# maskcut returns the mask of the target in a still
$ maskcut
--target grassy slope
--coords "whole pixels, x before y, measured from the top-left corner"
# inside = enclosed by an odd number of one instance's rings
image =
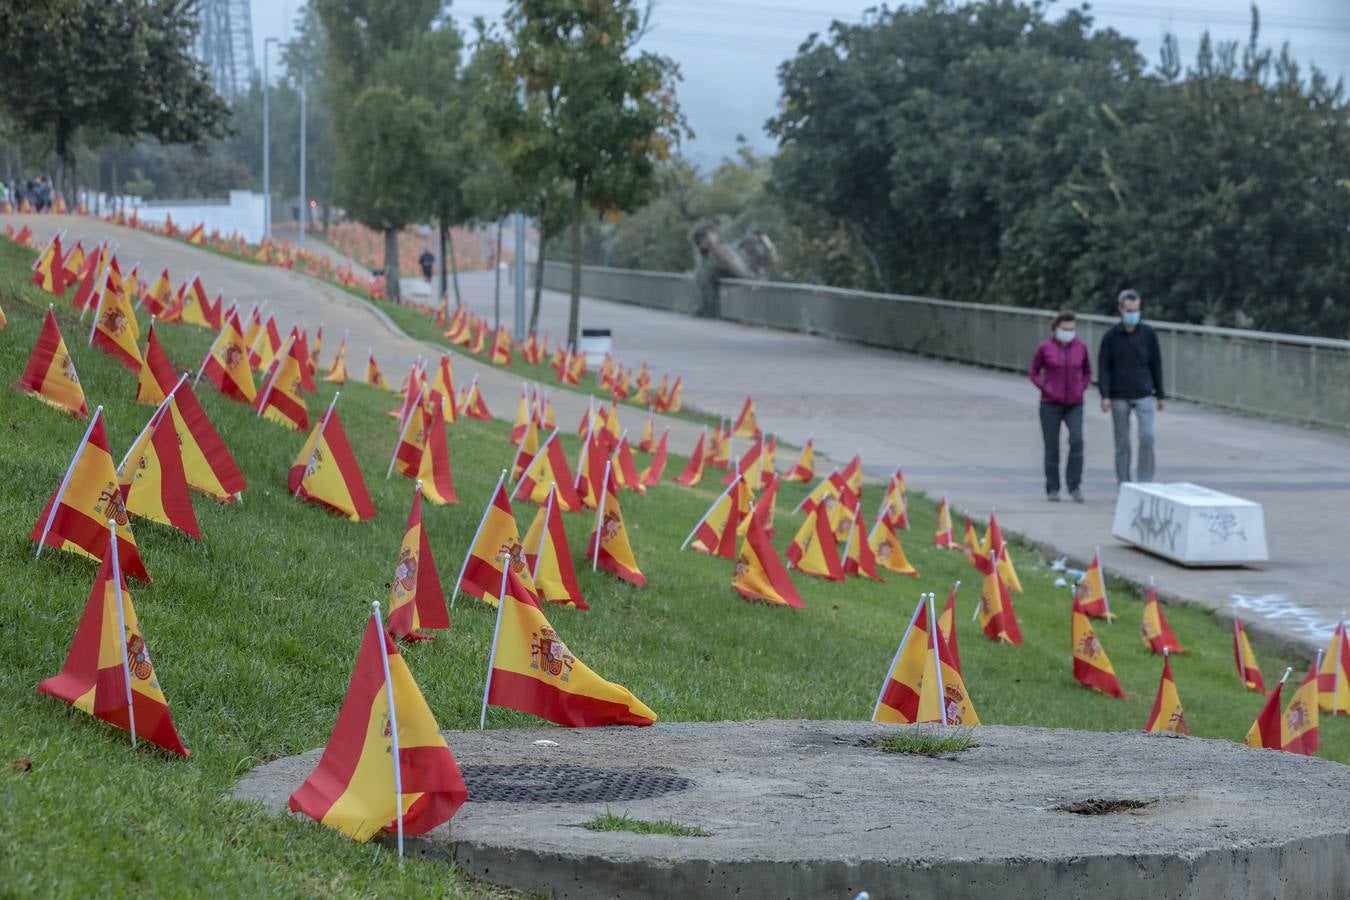
[[[7,575],[0,611],[0,720],[5,760],[31,759],[28,773],[0,765],[1,884],[20,894],[97,890],[109,870],[144,891],[186,893],[229,885],[244,895],[466,890],[439,866],[410,861],[400,869],[383,853],[306,822],[270,817],[222,798],[239,775],[258,762],[323,744],[332,728],[371,599],[384,601],[410,498],[409,482],[381,478],[393,442],[393,395],[351,384],[338,404],[379,513],[373,522],[352,524],[287,496],[283,478],[304,437],[258,420],[250,410],[217,395],[204,383],[199,395],[250,481],[242,507],[195,500],[205,537],[200,543],[150,523],[135,527],[154,585],[131,587],[147,638],[185,743],[195,751],[187,762],[127,747],[126,735],[33,691],[35,683],[59,670],[95,572],[91,561],[51,551],[35,562],[27,535],[44,501],[56,485],[85,426],[11,390],[0,391],[0,564]],[[953,578],[963,578],[958,621],[967,683],[983,721],[1111,730],[1140,728],[1149,710],[1161,666],[1136,637],[1141,604],[1120,590],[1112,596],[1121,620],[1099,631],[1130,698],[1120,702],[1080,688],[1070,677],[1066,589],[1052,587],[1053,575],[1025,549],[1017,559],[1027,593],[1016,600],[1028,643],[1017,649],[986,642],[969,623],[978,581],[961,556],[929,547],[934,520],[932,505],[917,502],[906,547],[923,578],[837,584],[798,578],[808,608],[798,611],[746,604],[729,588],[730,563],[675,549],[721,487],[709,478],[695,490],[663,485],[646,497],[622,495],[638,561],[651,582],[645,591],[585,570],[580,579],[592,611],[550,610],[550,617],[577,655],[602,674],[628,686],[667,721],[782,717],[866,719],[904,623],[921,589],[944,595]],[[1202,610],[1174,608],[1168,614],[1181,640],[1194,650],[1173,665],[1192,728],[1201,736],[1241,739],[1262,703],[1235,683],[1229,634]],[[468,599],[454,612],[452,632],[406,650],[408,661],[443,728],[475,726],[493,618],[486,606]],[[450,444],[460,505],[424,510],[444,583],[453,579],[498,471],[512,458],[505,423],[455,425]],[[60,317],[91,404],[104,403],[114,455],[119,457],[151,411],[131,404],[135,378],[100,352],[84,347],[72,316]],[[8,383],[18,377],[37,334],[45,296],[20,283],[30,256],[0,241],[0,301],[11,321],[0,337],[0,366]],[[204,330],[167,327],[162,336],[178,368],[194,366],[209,341]],[[1350,761],[1350,726],[1336,720],[1323,726],[1324,756]],[[573,553],[580,553],[593,520],[577,514],[567,521]],[[522,714],[493,709],[493,726],[538,724]],[[1266,652],[1261,659],[1268,678],[1293,662]],[[783,547],[799,519],[780,512],[778,546]],[[795,507],[805,488],[784,485],[779,510]],[[315,415],[332,394],[326,384],[309,406]]]

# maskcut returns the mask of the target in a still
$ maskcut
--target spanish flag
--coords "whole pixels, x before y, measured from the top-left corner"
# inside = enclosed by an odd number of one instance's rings
[[[1324,654],[1318,677],[1319,697],[1319,706],[1321,711],[1339,715],[1350,713],[1350,638],[1342,620],[1335,629],[1330,645]]]
[[[1278,750],[1283,749],[1285,741],[1285,721],[1281,712],[1282,702],[1282,689],[1290,671],[1286,670],[1285,674],[1269,694],[1257,718],[1243,740],[1246,745],[1253,748]]]
[[[682,376],[677,376],[672,386],[664,408],[659,411],[671,413],[676,413],[682,410]]]
[[[331,364],[329,372],[323,378],[324,382],[334,383],[340,386],[345,384],[348,376],[345,362],[346,348],[346,338],[345,334]]]
[[[675,478],[675,483],[687,487],[695,486],[702,480],[705,457],[705,440],[707,436],[706,426],[696,442],[683,472]]]
[[[105,275],[104,268],[106,264],[107,254],[106,244],[101,244],[89,253],[77,278],[79,284],[72,298],[72,308],[83,311],[94,306],[97,301],[97,294]],[[157,314],[158,310],[147,303],[147,307],[153,314]]]
[[[503,574],[502,561],[504,557],[510,560],[510,568],[518,574],[532,591],[533,587],[517,525],[504,484],[505,474],[504,470],[487,505],[456,582],[457,586],[452,598],[452,606],[457,593],[461,591],[495,605]]]
[[[476,374],[472,379],[461,405],[461,412],[470,417],[481,421],[490,422],[493,418],[481,395]]]
[[[743,479],[738,474],[732,483],[714,502],[695,526],[680,549],[691,545],[698,552],[727,559],[736,559],[738,533],[743,518],[748,517],[750,505],[749,492]]]
[[[752,510],[734,570],[732,585],[742,596],[752,600],[762,600],[771,604],[803,608],[804,603],[772,545],[766,525],[766,507],[761,505]]]
[[[587,509],[597,509],[600,503],[601,482],[607,455],[602,445],[603,429],[590,431],[580,447],[576,466],[575,487],[582,506]]]
[[[457,413],[455,406],[455,392],[451,362],[448,354],[443,354],[439,362],[431,383],[432,397],[439,395],[439,400],[444,408],[446,422],[451,425],[456,421]]]
[[[722,480],[722,484],[731,484],[735,478],[744,476],[753,489],[759,490],[762,486],[757,471],[762,461],[762,455],[764,447],[764,437],[759,437],[744,454],[738,458],[735,464]]]
[[[77,239],[75,246],[66,254],[62,266],[67,286],[77,280],[82,272],[86,256],[81,240]]]
[[[101,565],[63,667],[57,675],[38,683],[37,691],[66,702],[131,734],[133,746],[140,737],[174,753],[186,756],[190,753],[182,744],[160,686],[120,567],[119,540],[109,540],[105,533]]]
[[[274,316],[269,315],[249,344],[248,349],[248,360],[251,367],[259,371],[267,371],[276,355],[282,350],[282,340]]]
[[[1320,652],[1284,710],[1281,750],[1304,755],[1315,755],[1319,747],[1319,692],[1317,682],[1317,674],[1321,661]]]
[[[530,410],[531,406],[527,387],[522,384],[521,396],[517,406],[516,416],[509,437],[510,443],[518,446],[524,438],[527,429],[532,419]]]
[[[992,640],[1018,645],[1023,642],[1019,624],[1013,605],[1011,596],[995,564],[984,577],[978,611],[978,617],[985,634]]]
[[[731,432],[734,436],[751,438],[760,436],[760,428],[757,422],[755,407],[751,396],[747,395],[741,411]]]
[[[960,547],[970,563],[979,571],[983,572],[989,566],[989,557],[982,553],[980,543],[972,522],[970,518],[966,515],[964,532]]]
[[[168,391],[160,385],[166,384],[172,386],[175,382],[177,377],[156,335],[153,320],[148,331],[146,348],[140,367],[135,399],[138,404],[148,405],[163,403]]]
[[[942,613],[938,617],[938,629],[943,639],[947,641],[954,667],[959,673],[961,670],[955,614],[955,601],[961,582],[958,580],[953,584]]]
[[[40,254],[33,268],[34,273],[30,281],[45,291],[56,296],[62,296],[68,285],[64,258],[62,252],[59,232]]]
[[[176,528],[198,539],[201,534],[192,506],[185,474],[179,440],[166,399],[156,411],[129,450],[118,469],[119,481],[127,511],[138,516]]]
[[[604,417],[605,449],[607,454],[612,453],[617,446],[624,432],[620,425],[617,401],[611,400],[610,406]]]
[[[476,327],[470,352],[475,355],[482,353],[485,347],[487,326],[485,320],[480,320],[476,323]]]
[[[255,402],[257,394],[248,360],[248,352],[238,318],[235,313],[225,325],[213,344],[199,372],[204,375],[221,393],[230,398],[251,405]]]
[[[517,482],[529,467],[540,448],[539,434],[535,420],[532,416],[527,418],[525,429],[517,443],[517,451],[513,459],[510,478],[513,483]]]
[[[142,360],[137,344],[138,332],[134,313],[121,287],[113,287],[114,281],[111,270],[105,276],[105,282],[100,292],[89,343],[106,352],[125,367],[134,372],[139,372]]]
[[[1105,618],[1112,621],[1115,617],[1110,608],[1100,558],[1100,551],[1098,547],[1088,569],[1078,584],[1076,593],[1085,614],[1094,618]]]
[[[981,545],[981,555],[988,557],[991,547],[998,550],[998,562],[1002,575],[1010,590],[1015,593],[1023,593],[1022,588],[1006,542],[1003,537],[995,514],[991,511],[985,536]]]
[[[918,721],[919,699],[930,642],[928,633],[929,625],[924,594],[912,615],[888,670],[872,714],[872,721],[895,724],[909,724]]]
[[[880,568],[899,574],[918,577],[919,573],[908,560],[897,534],[887,517],[887,507],[883,507],[873,527],[868,540],[877,564]]]
[[[366,383],[370,386],[387,390],[393,391],[393,389],[384,377],[376,360],[373,354],[373,347],[368,352],[368,358],[366,374]]]
[[[253,405],[260,417],[294,430],[305,430],[309,424],[306,406],[301,388],[303,365],[295,337],[291,337],[273,360],[270,371]]]
[[[877,560],[871,548],[868,538],[863,532],[861,517],[855,517],[852,521],[845,547],[843,561],[843,570],[845,575],[860,575],[884,583],[884,579],[880,575],[877,568]]]
[[[487,704],[515,709],[567,727],[587,727],[613,725],[651,725],[657,715],[623,686],[602,679],[574,656],[544,616],[537,597],[531,588],[512,567],[503,576],[483,711],[485,721]]]
[[[1147,721],[1143,730],[1147,733],[1170,733],[1188,735],[1189,731],[1184,712],[1170,667],[1170,651],[1165,648],[1162,652],[1164,656],[1164,664],[1157,694]]]
[[[719,430],[714,433],[712,444],[709,448],[709,458],[705,461],[707,465],[724,470],[730,465],[732,436],[729,420],[724,427],[719,422]]]
[[[199,223],[187,231],[184,239],[187,243],[199,246],[203,244],[205,239],[204,223]]]
[[[310,371],[311,375],[317,372],[318,364],[322,347],[323,337],[323,323],[321,322],[315,333],[309,348]]]
[[[512,341],[504,326],[499,325],[494,335],[489,354],[489,362],[494,365],[505,366],[512,363],[511,347]]]
[[[763,520],[765,529],[771,536],[775,533],[776,500],[779,482],[779,477],[775,474],[758,499],[752,502],[752,507],[763,507],[765,511]],[[743,535],[749,524],[748,516],[742,523],[740,530]]]
[[[388,628],[396,637],[408,640],[431,639],[431,635],[421,634],[419,629],[449,629],[450,623],[433,555],[421,514],[421,482],[416,487],[396,565],[391,592],[388,622]]]
[[[892,476],[888,484],[883,500],[883,507],[889,507],[887,520],[893,529],[909,529],[909,522],[907,512],[907,493],[902,479],[897,470],[897,474]]]
[[[1241,621],[1235,613],[1234,618],[1234,647],[1235,661],[1240,680],[1248,690],[1264,694],[1266,690],[1260,669]]]
[[[821,503],[830,503],[831,505],[841,497],[843,488],[843,481],[837,470],[833,470],[819,481],[799,504],[796,509],[806,514],[812,513]]]
[[[423,441],[417,471],[422,493],[427,499],[438,505],[455,504],[458,500],[454,489],[444,414],[440,404],[432,403],[423,432]]]
[[[41,400],[51,406],[80,417],[87,415],[88,409],[84,394],[72,360],[50,307],[23,374],[15,385],[17,389]]]
[[[936,625],[934,611],[935,594],[929,593],[926,599],[929,640],[920,687],[917,722],[956,726],[971,726],[980,724],[962,676],[947,644]]]
[[[194,274],[186,284],[180,318],[181,322],[215,330],[220,330],[212,325],[212,308],[198,274]]]
[[[654,411],[652,407],[648,405],[648,413],[644,423],[642,434],[638,446],[638,450],[645,453],[651,453],[654,448],[656,439],[654,427]]]
[[[165,267],[145,297],[144,302],[145,307],[153,315],[161,317],[169,310],[173,296],[173,290],[169,270]]]
[[[815,454],[813,438],[809,437],[792,469],[784,476],[784,480],[791,482],[806,483],[811,481],[814,477],[814,460]]]
[[[109,543],[108,519],[115,521],[119,557],[127,574],[147,582],[151,581],[137,548],[107,440],[101,406],[98,407],[62,481],[44,507],[30,535],[39,545],[37,556],[45,545],[81,554],[96,560],[102,559]]]
[[[1081,684],[1111,696],[1123,699],[1124,694],[1104,649],[1098,640],[1087,616],[1083,611],[1080,600],[1075,596],[1072,603],[1071,622],[1071,634],[1074,678]]]
[[[617,485],[622,489],[631,490],[643,495],[647,493],[646,489],[637,470],[636,465],[625,431],[619,441],[617,446],[612,455],[612,462]]]
[[[660,484],[667,462],[667,445],[669,429],[667,428],[662,434],[656,445],[655,451],[651,460],[640,476],[641,483],[648,488]]]
[[[845,578],[839,558],[839,550],[833,529],[830,525],[828,515],[821,515],[825,508],[820,505],[808,515],[787,549],[785,554],[794,568],[804,573],[833,581],[840,581]]]
[[[582,596],[576,576],[560,507],[556,502],[556,485],[551,485],[545,505],[539,509],[523,540],[523,549],[540,597],[550,602],[574,606],[582,611],[589,608]]]
[[[317,386],[312,376],[317,367],[310,356],[309,343],[306,330],[294,325],[289,336],[294,342],[293,350],[300,364],[300,391],[307,393],[317,393]],[[218,297],[217,308],[220,301]]]
[[[332,734],[316,769],[287,802],[290,808],[364,843],[382,829],[399,835],[400,853],[403,834],[423,834],[450,819],[468,797],[461,774],[430,710],[393,640],[378,622],[378,610],[369,618],[349,686]]]
[[[375,511],[353,452],[335,408],[339,394],[335,394],[326,413],[310,433],[288,473],[287,484],[293,495],[310,500],[342,514],[355,522],[374,518]]]
[[[1166,652],[1184,654],[1188,652],[1186,648],[1182,647],[1173,632],[1163,612],[1151,578],[1140,629],[1141,638],[1154,654]]]
[[[947,493],[944,491],[937,513],[937,522],[934,539],[935,546],[948,549],[956,548],[956,543]]]
[[[524,498],[541,505],[545,502],[551,488],[556,485],[558,503],[563,511],[576,512],[582,509],[582,502],[575,489],[575,480],[570,470],[556,428],[545,440],[522,475],[512,494],[513,498]]]
[[[184,377],[175,385],[168,388],[169,400],[169,413],[172,418],[181,450],[185,476],[188,485],[220,501],[230,502],[241,494],[247,485],[237,465]]]
[[[610,463],[606,461],[604,469],[602,497],[598,505],[595,529],[591,535],[587,548],[587,556],[591,558],[593,571],[599,567],[623,580],[640,587],[645,586],[646,578],[638,567],[629,540],[619,503],[616,486]]]

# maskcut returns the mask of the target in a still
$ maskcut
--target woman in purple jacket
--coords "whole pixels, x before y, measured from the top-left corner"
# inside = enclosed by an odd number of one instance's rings
[[[1076,335],[1076,313],[1064,309],[1056,315],[1051,323],[1052,335],[1039,344],[1029,367],[1030,380],[1042,392],[1039,413],[1044,442],[1044,464],[1047,500],[1057,503],[1060,499],[1059,452],[1061,423],[1068,426],[1069,448],[1066,477],[1068,491],[1075,502],[1084,502],[1081,487],[1083,464],[1083,396],[1091,381],[1091,369],[1088,348]]]

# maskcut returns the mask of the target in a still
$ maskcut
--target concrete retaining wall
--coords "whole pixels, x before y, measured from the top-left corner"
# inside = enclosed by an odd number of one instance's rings
[[[1050,311],[838,289],[824,286],[728,279],[721,283],[721,317],[729,321],[796,331],[1000,369],[1024,371],[1038,342],[1048,334]],[[1350,341],[1152,321],[1164,354],[1165,385],[1169,396],[1261,416],[1344,430],[1350,429]],[[583,295],[689,314],[698,306],[698,296],[691,275],[586,266],[583,270]],[[1080,314],[1079,331],[1094,352],[1101,334],[1117,320],[1108,317]],[[545,263],[544,284],[551,290],[568,291],[571,267],[564,263]]]

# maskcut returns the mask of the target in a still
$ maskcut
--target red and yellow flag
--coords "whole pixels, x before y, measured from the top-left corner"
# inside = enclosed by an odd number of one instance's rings
[[[583,507],[587,509],[597,509],[599,506],[605,467],[607,462],[607,454],[603,446],[604,430],[600,429],[591,431],[581,446],[576,467],[576,489]]]
[[[1268,696],[1259,714],[1243,740],[1246,745],[1253,748],[1279,750],[1284,748],[1285,722],[1281,711],[1282,701],[1281,697],[1284,680],[1283,677],[1275,686]]]
[[[347,348],[345,335],[335,355],[328,372],[323,379],[327,383],[334,383],[340,386],[345,384],[348,376],[345,362],[346,348]]]
[[[527,429],[532,420],[531,411],[531,405],[527,387],[522,385],[521,396],[517,406],[516,416],[512,426],[509,438],[512,445],[518,445],[524,438]]]
[[[76,245],[64,256],[63,269],[67,286],[77,280],[82,272],[86,256],[81,240],[77,239]]]
[[[1100,556],[1100,550],[1096,549],[1092,562],[1077,586],[1076,595],[1085,614],[1094,618],[1105,618],[1112,621],[1115,617],[1110,609]]]
[[[869,535],[869,545],[879,567],[898,574],[918,577],[919,573],[908,560],[897,533],[887,517],[884,506]]]
[[[1010,594],[995,564],[985,576],[982,586],[978,614],[979,620],[986,636],[993,640],[1019,645],[1022,643],[1022,636]]]
[[[432,396],[438,396],[444,408],[446,422],[451,425],[456,421],[457,413],[455,406],[455,392],[451,361],[448,354],[443,354],[439,362],[431,383]]]
[[[657,444],[651,460],[640,474],[641,483],[646,487],[651,487],[659,484],[663,476],[667,461],[667,446],[669,429],[667,428],[662,434]]]
[[[153,316],[162,317],[169,310],[173,295],[173,290],[169,270],[165,267],[144,298],[144,306]]]
[[[550,602],[574,606],[582,611],[589,608],[582,596],[575,572],[560,507],[556,502],[556,485],[552,485],[545,504],[537,513],[523,540],[523,549],[540,597]]]
[[[638,450],[645,453],[650,453],[654,450],[656,440],[654,420],[654,409],[649,405],[647,417],[644,422],[643,430],[638,445]]]
[[[1282,721],[1281,750],[1304,755],[1315,755],[1319,747],[1319,693],[1317,681],[1317,673],[1321,660],[1320,652],[1291,698],[1288,706],[1284,712]]]
[[[165,393],[171,393],[169,412],[173,420],[181,449],[185,477],[190,486],[218,500],[229,502],[240,495],[246,487],[246,482],[233,458],[196,397],[185,377],[175,386],[171,385]],[[165,383],[159,382],[162,390]]]
[[[741,411],[731,432],[734,436],[751,438],[760,436],[760,428],[757,422],[756,412],[752,397],[747,395]]]
[[[750,495],[743,478],[737,475],[731,485],[716,499],[693,529],[682,547],[690,546],[698,552],[727,559],[735,559],[737,555],[737,540],[742,520],[748,517],[750,509]]]
[[[269,315],[265,322],[261,324],[257,334],[253,335],[250,327],[250,341],[248,345],[248,360],[251,367],[259,371],[264,371],[269,368],[273,360],[282,348],[282,340],[274,316]]]
[[[937,512],[937,521],[934,539],[935,546],[943,548],[952,549],[956,548],[956,541],[952,521],[949,501],[946,491],[944,493]]]
[[[508,570],[500,588],[500,602],[486,692],[486,704],[519,710],[566,727],[585,727],[615,725],[651,725],[658,717],[623,686],[604,680],[575,657],[546,619],[535,593],[513,568]]]
[[[920,601],[910,619],[881,688],[872,716],[872,721],[895,724],[909,724],[917,721],[921,686],[930,643],[928,632],[929,623],[926,611],[925,599],[922,595]]]
[[[517,451],[514,457],[510,477],[513,483],[518,481],[529,467],[540,448],[540,443],[537,425],[533,417],[530,417],[525,425],[525,429],[518,443]]]
[[[761,463],[764,446],[764,440],[761,435],[746,452],[737,459],[735,464],[722,480],[722,484],[730,484],[737,476],[744,476],[753,489],[759,490],[762,486],[757,475]]]
[[[109,540],[108,520],[113,519],[116,525],[119,560],[125,573],[146,582],[150,580],[137,548],[104,429],[102,407],[98,407],[62,481],[44,507],[30,535],[39,545],[38,556],[45,545],[81,554],[96,560],[103,559]]]
[[[303,367],[298,340],[293,336],[288,340],[274,360],[253,405],[261,418],[280,424],[293,430],[304,430],[310,425],[301,386]]]
[[[504,326],[499,326],[494,335],[490,350],[488,359],[491,364],[502,366],[510,365],[512,361],[511,349],[512,341]]]
[[[137,404],[154,405],[161,404],[177,378],[156,334],[153,321],[148,331],[146,350],[142,358],[135,398]],[[160,386],[166,384],[171,387],[167,388]]]
[[[124,291],[119,287],[113,288],[113,274],[111,268],[105,275],[105,282],[101,290],[90,335],[90,344],[106,352],[131,371],[140,372],[142,360],[137,344],[138,330],[134,313]]]
[[[176,528],[194,537],[200,537],[201,533],[192,506],[185,474],[180,444],[167,399],[156,411],[129,450],[119,469],[119,483],[127,511],[135,515]]]
[[[97,247],[88,254],[77,277],[79,284],[72,298],[72,307],[77,310],[91,309],[96,303],[99,289],[105,276],[105,268],[109,257],[106,242]],[[153,314],[158,311],[147,303],[147,307]]]
[[[683,472],[675,478],[675,483],[687,487],[696,486],[702,479],[705,460],[705,440],[707,436],[706,427],[696,442]]]
[[[971,726],[980,724],[959,668],[935,621],[934,610],[935,594],[929,593],[927,599],[928,634],[929,640],[920,687],[917,714],[917,722],[957,726]]]
[[[33,267],[34,272],[31,281],[45,291],[56,296],[62,296],[68,285],[68,282],[59,234],[57,234],[41,253]]]
[[[422,493],[430,501],[438,505],[459,503],[454,488],[443,408],[439,403],[432,403],[423,432],[423,441],[417,471]]]
[[[995,514],[991,510],[988,526],[980,549],[983,556],[989,558],[991,548],[998,548],[998,563],[1003,577],[1010,590],[1015,593],[1023,592],[1007,543],[1004,539]]]
[[[612,466],[618,487],[622,489],[631,490],[643,495],[647,493],[646,488],[639,475],[626,432],[624,432],[612,454]]]
[[[205,359],[201,372],[221,393],[230,398],[251,405],[255,401],[257,394],[241,327],[236,312],[225,324]]]
[[[1266,690],[1259,666],[1241,621],[1235,613],[1234,618],[1234,647],[1235,661],[1240,681],[1244,684],[1247,689],[1264,694]]]
[[[397,637],[407,640],[431,639],[431,635],[421,634],[419,629],[449,629],[450,623],[433,555],[421,514],[421,494],[415,491],[396,565],[391,591],[387,629]]]
[[[623,580],[640,587],[645,586],[646,578],[640,570],[634,556],[618,500],[617,489],[610,464],[607,460],[601,482],[604,486],[597,511],[596,525],[587,545],[587,556],[591,559],[593,570],[599,567]]]
[[[791,470],[784,476],[784,480],[791,482],[806,483],[811,481],[814,477],[814,460],[815,454],[813,438],[808,439],[798,459]]]
[[[213,309],[199,275],[195,274],[186,284],[186,288],[183,292],[183,300],[179,320],[184,323],[219,331],[218,324],[219,310]]]
[[[1111,696],[1123,699],[1124,694],[1105,651],[1098,640],[1087,616],[1083,611],[1080,600],[1074,596],[1071,615],[1071,634],[1074,678],[1081,684]]]
[[[852,518],[843,558],[843,570],[845,575],[860,575],[884,583],[884,578],[879,574],[877,560],[872,550],[868,536],[864,533],[861,516]]]
[[[663,412],[674,413],[681,411],[682,407],[682,376],[677,376],[667,397],[664,409],[658,402],[658,410]]]
[[[795,570],[833,581],[844,580],[844,573],[839,557],[839,550],[834,531],[830,524],[828,515],[822,515],[825,507],[821,504],[808,515],[787,549],[785,554]]]
[[[134,745],[138,737],[185,757],[190,752],[183,746],[155,672],[120,565],[119,543],[105,538],[102,562],[64,664],[58,675],[40,682],[36,691],[63,700],[78,709],[131,733]]]
[[[1166,652],[1183,654],[1190,652],[1180,644],[1173,632],[1164,614],[1151,581],[1144,609],[1140,630],[1141,638],[1154,654]]]
[[[459,412],[470,417],[481,421],[490,422],[493,417],[481,395],[477,376],[475,375],[466,391],[460,406]]]
[[[479,525],[460,572],[455,593],[461,591],[495,605],[503,576],[503,557],[509,559],[511,570],[524,580],[532,592],[533,586],[518,528],[504,484],[504,472],[494,490]]]
[[[976,531],[970,518],[966,516],[964,530],[960,548],[972,565],[979,571],[983,572],[989,566],[989,557],[983,553]]]
[[[1335,629],[1331,642],[1323,656],[1318,676],[1319,704],[1321,711],[1339,715],[1350,715],[1350,636],[1342,619]]]
[[[1164,663],[1158,690],[1149,716],[1143,730],[1148,733],[1172,733],[1186,735],[1190,733],[1176,686],[1170,667],[1170,650],[1163,649]]]
[[[903,481],[897,470],[897,474],[893,475],[888,484],[882,503],[884,508],[888,508],[887,520],[893,529],[908,529],[909,523],[907,512],[907,494],[905,490]]]
[[[368,620],[353,674],[333,732],[316,769],[288,801],[289,808],[364,843],[381,830],[420,835],[449,820],[468,797],[461,774],[431,712],[393,640],[380,625],[377,613]]]
[[[62,336],[52,311],[49,307],[44,323],[23,374],[15,385],[17,389],[39,399],[53,407],[81,417],[88,414],[87,403],[71,357]]]
[[[766,601],[771,604],[803,608],[804,603],[772,545],[766,525],[767,506],[759,505],[752,511],[734,570],[732,585],[746,599]]]
[[[961,582],[958,580],[953,584],[943,610],[938,617],[938,629],[943,639],[947,641],[954,667],[959,673],[961,669],[959,654],[958,639],[955,615],[955,601]]]
[[[336,393],[326,413],[311,431],[288,473],[287,484],[292,494],[318,503],[344,515],[354,522],[374,518],[375,511],[358,465],[335,407],[338,397]]]
[[[732,434],[729,421],[724,429],[719,422],[719,430],[715,431],[711,444],[708,450],[708,457],[705,461],[706,465],[725,470],[730,463]]]
[[[575,481],[555,429],[546,439],[522,474],[512,494],[513,498],[524,498],[541,505],[546,501],[551,487],[557,486],[557,502],[563,511],[572,512],[580,511],[583,507],[575,488]]]
[[[204,223],[198,223],[186,232],[184,239],[187,243],[199,246],[203,244],[205,240],[205,232]]]

